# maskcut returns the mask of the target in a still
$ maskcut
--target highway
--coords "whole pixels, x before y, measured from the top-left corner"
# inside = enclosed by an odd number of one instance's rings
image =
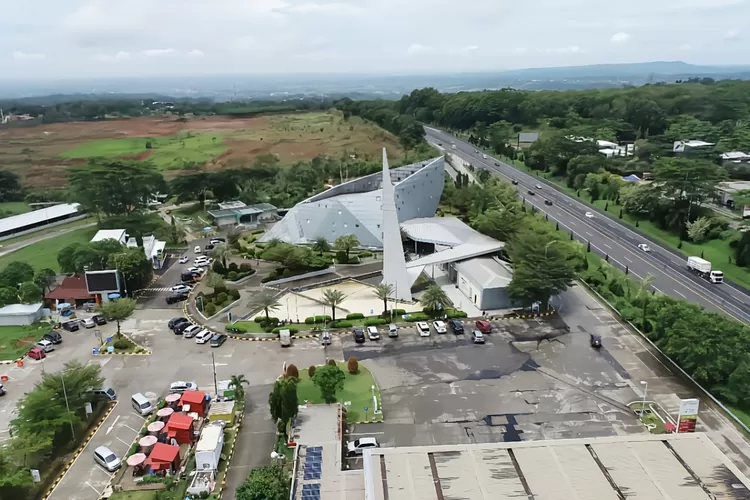
[[[474,146],[447,133],[431,127],[425,127],[427,140],[470,163],[477,169],[486,169],[498,176],[518,182],[517,188],[522,197],[550,219],[558,222],[560,229],[573,234],[576,240],[591,243],[591,249],[600,255],[608,255],[610,263],[622,269],[627,266],[630,274],[637,279],[642,279],[650,274],[655,278],[651,286],[658,292],[698,304],[711,311],[721,312],[750,326],[750,297],[745,290],[731,283],[713,284],[686,270],[686,257],[663,247],[619,222],[617,218],[584,204],[544,179],[530,175],[488,154],[485,160],[482,151],[477,152]],[[645,252],[637,247],[644,242],[651,248],[651,252]],[[721,263],[713,263],[715,269],[721,270]],[[594,218],[586,218],[586,211],[593,213]],[[544,204],[545,199],[551,201],[551,206]],[[456,150],[452,149],[451,144],[456,144]],[[529,190],[534,191],[535,195],[529,195]]]

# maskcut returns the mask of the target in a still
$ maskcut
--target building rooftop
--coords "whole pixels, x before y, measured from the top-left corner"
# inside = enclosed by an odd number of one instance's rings
[[[720,182],[717,187],[718,190],[723,191],[729,193],[750,189],[750,181],[731,181],[727,182]]]
[[[196,451],[212,451],[216,448],[217,444],[223,435],[224,429],[221,425],[208,425],[202,429],[199,440],[196,445]]]
[[[512,273],[510,269],[491,257],[484,257],[482,258],[476,258],[461,262],[456,264],[456,270],[460,273],[481,286],[486,289],[491,288],[507,287],[512,279]]]
[[[655,500],[668,500],[750,499],[750,482],[702,432],[664,435],[640,435],[579,439],[375,449],[364,451],[365,495],[355,490],[345,492],[346,500],[493,500],[503,498],[532,498],[536,500],[616,500],[624,498]]]
[[[113,239],[117,241],[123,241],[125,238],[126,229],[106,229],[104,230],[99,230],[90,241],[93,242],[102,241],[108,239]]]
[[[41,302],[36,304],[13,304],[5,306],[0,309],[0,316],[21,316],[35,313],[44,306]]]
[[[46,299],[66,300],[73,299],[82,300],[93,299],[95,296],[89,293],[87,287],[84,277],[79,275],[65,277],[60,285],[45,295]]]
[[[539,137],[539,133],[524,133],[522,132],[518,134],[518,141],[522,143],[532,143],[537,141]]]
[[[246,205],[244,202],[235,200],[236,201],[232,201],[222,202],[217,204],[220,210],[224,210],[237,209],[245,207]]]
[[[245,215],[258,214],[270,211],[276,210],[276,207],[267,203],[261,203],[248,206],[244,205],[240,207],[215,210],[210,210],[206,212],[215,219],[227,216],[240,216]]]
[[[0,219],[0,233],[19,230],[25,227],[45,222],[49,220],[72,215],[78,212],[80,205],[76,203],[71,204],[64,204],[56,205],[22,214],[17,215]]]

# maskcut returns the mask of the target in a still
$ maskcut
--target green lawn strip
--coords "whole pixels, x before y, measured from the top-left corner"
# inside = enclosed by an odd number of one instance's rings
[[[375,383],[372,373],[360,363],[358,373],[353,375],[348,372],[346,363],[339,361],[338,366],[343,370],[346,376],[343,389],[336,394],[337,401],[346,405],[348,423],[352,423],[365,420],[364,408],[368,407],[367,417],[368,421],[372,420],[373,410],[372,387]],[[308,368],[299,370],[300,378],[297,388],[297,392],[299,404],[305,404],[306,400],[309,404],[318,404],[323,403],[319,388],[313,384],[308,374]],[[382,401],[379,388],[376,384],[375,393],[378,401]],[[377,416],[377,421],[382,420],[382,414]]]
[[[750,427],[750,413],[749,413],[734,406],[724,404],[731,412],[743,422],[746,426]]]
[[[32,210],[30,206],[24,202],[5,202],[0,204],[0,218],[26,213]]]
[[[58,236],[37,242],[6,255],[0,257],[0,270],[4,269],[10,262],[17,261],[23,261],[28,263],[36,270],[49,268],[59,272],[60,270],[57,260],[57,255],[60,250],[66,246],[73,243],[88,243],[98,230],[94,227],[88,227],[62,234]]]
[[[154,490],[143,490],[141,491],[122,491],[113,493],[108,499],[115,500],[153,500],[156,494]]]
[[[46,233],[45,229],[41,229],[41,230],[26,234],[16,237],[7,239],[0,241],[0,247],[7,246],[37,237]],[[84,226],[93,222],[95,222],[95,218],[91,217],[87,217],[87,218],[74,221],[69,223],[56,225],[48,229],[55,232],[67,229],[72,229],[80,226]]]
[[[27,326],[0,326],[0,360],[15,360],[21,357],[46,333],[51,330],[48,325],[36,324]]]

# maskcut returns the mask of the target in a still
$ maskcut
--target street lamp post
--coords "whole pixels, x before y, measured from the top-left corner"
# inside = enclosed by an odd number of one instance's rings
[[[647,397],[648,382],[646,381],[641,381],[641,384],[645,386],[644,388],[642,404],[641,413],[642,417],[645,413],[646,395]]]
[[[71,414],[64,381],[64,376],[62,373],[60,376],[62,384],[63,393],[65,401],[66,407],[69,416],[70,418]],[[70,420],[70,426],[73,440],[75,441],[75,433],[72,418]]]

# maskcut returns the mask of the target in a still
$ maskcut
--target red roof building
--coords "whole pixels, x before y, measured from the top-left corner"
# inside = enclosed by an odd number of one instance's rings
[[[207,413],[208,401],[206,397],[206,393],[202,391],[188,390],[183,393],[180,402],[180,406],[189,405],[189,412],[196,412],[200,417],[204,417]]]
[[[190,444],[192,441],[194,433],[194,422],[193,418],[187,415],[179,413],[175,413],[170,416],[165,429],[168,439],[174,439],[179,444]]]
[[[179,446],[174,446],[162,443],[156,443],[153,448],[147,459],[145,460],[144,464],[148,466],[154,472],[162,470],[174,475],[180,466],[180,461]]]
[[[95,299],[94,295],[88,292],[85,280],[83,276],[74,275],[66,277],[59,286],[45,295],[45,299],[52,300],[56,300],[60,302],[67,302],[73,304],[83,301],[90,301]]]

